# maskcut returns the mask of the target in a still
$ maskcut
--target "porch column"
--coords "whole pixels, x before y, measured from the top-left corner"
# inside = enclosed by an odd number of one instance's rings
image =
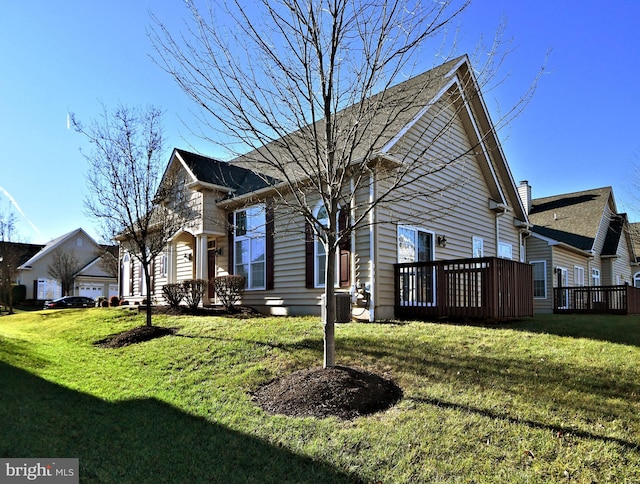
[[[176,263],[177,265],[176,256],[176,247],[174,242],[169,242],[167,245],[167,283],[171,284],[176,282]]]
[[[195,268],[196,274],[195,273],[196,279],[207,279],[207,261],[207,236],[202,234],[196,236],[196,264]]]

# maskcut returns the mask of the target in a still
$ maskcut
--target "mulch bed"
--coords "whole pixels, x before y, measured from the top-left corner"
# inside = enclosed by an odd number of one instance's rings
[[[175,334],[178,328],[168,328],[156,326],[139,326],[132,329],[106,338],[95,342],[94,345],[104,348],[109,348],[113,349],[150,340],[156,338]]]
[[[347,420],[385,410],[397,403],[402,397],[402,390],[393,382],[373,373],[355,368],[338,366],[331,368],[315,368],[302,370],[273,381],[258,389],[253,395],[254,401],[269,413],[300,417],[311,416],[321,418],[333,416]]]

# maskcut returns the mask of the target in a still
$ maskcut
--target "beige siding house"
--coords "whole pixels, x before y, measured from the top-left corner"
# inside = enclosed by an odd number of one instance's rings
[[[531,189],[524,180],[519,188],[524,197],[524,205],[530,207],[529,218],[532,225],[532,233],[526,240],[527,261],[534,265],[534,303],[536,312],[553,312],[554,305],[562,307],[564,301],[554,301],[554,288],[562,287],[609,286],[633,284],[634,274],[638,272],[629,223],[625,214],[618,213],[612,188],[606,187],[536,199],[530,199]]]
[[[461,57],[388,90],[385,95],[390,102],[400,92],[415,99],[413,107],[394,116],[393,131],[381,136],[371,136],[375,143],[370,172],[355,185],[355,177],[342,188],[352,195],[349,206],[341,208],[338,224],[347,226],[365,212],[365,223],[354,226],[349,239],[341,243],[337,263],[336,290],[350,293],[354,302],[353,316],[369,320],[394,319],[394,264],[409,261],[496,257],[525,262],[524,239],[528,229],[527,215],[466,57]],[[323,253],[310,233],[302,215],[291,212],[275,193],[276,175],[262,172],[244,158],[224,162],[175,148],[166,169],[180,172],[200,214],[198,221],[175,235],[162,256],[155,262],[152,295],[158,302],[162,302],[162,285],[192,278],[208,279],[229,273],[245,275],[248,283],[241,302],[266,313],[282,315],[320,314],[323,291]],[[130,300],[140,299],[146,294],[141,282],[139,265],[130,254],[122,253],[122,294]],[[413,168],[407,179],[384,204],[374,204],[396,180],[397,173],[410,164]],[[437,80],[429,90],[416,90],[423,75]],[[216,295],[209,291],[203,304],[217,304]],[[314,193],[306,194],[314,207]]]
[[[107,264],[100,264],[101,257],[114,257],[105,248],[96,243],[83,229],[80,228],[61,236],[49,242],[38,252],[18,267],[16,282],[26,286],[26,298],[34,300],[47,300],[63,296],[61,282],[53,278],[49,273],[49,268],[61,252],[71,256],[75,261],[74,285],[69,289],[69,295],[85,296],[93,298],[117,296],[118,292],[117,277],[106,270]]]

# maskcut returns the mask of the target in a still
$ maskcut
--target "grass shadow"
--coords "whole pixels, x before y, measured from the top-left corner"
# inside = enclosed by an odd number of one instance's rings
[[[0,362],[0,405],[4,415],[0,422],[0,457],[47,458],[78,457],[80,464],[80,478],[82,482],[230,482],[332,482],[358,482],[356,477],[251,436],[185,413],[176,408],[154,399],[133,400],[113,403],[54,384],[23,370]]]
[[[557,314],[546,314],[544,315],[537,315],[531,318],[515,321],[509,325],[502,326],[503,328],[542,334],[551,334],[564,337],[582,338],[633,346],[640,347],[640,316],[634,315],[597,315]]]

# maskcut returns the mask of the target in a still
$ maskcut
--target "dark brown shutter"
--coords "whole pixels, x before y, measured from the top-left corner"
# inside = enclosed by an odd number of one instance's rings
[[[309,222],[305,221],[305,285],[307,289],[314,288],[314,236],[312,228]]]
[[[232,212],[228,214],[228,274],[234,274],[234,213]]]
[[[270,290],[274,289],[274,230],[275,226],[274,219],[274,210],[272,205],[268,202],[265,216],[266,228],[265,254],[266,260],[265,272],[266,282],[265,290]]]
[[[350,287],[350,270],[351,266],[350,262],[351,256],[351,239],[350,235],[346,235],[340,242],[339,247],[339,283],[340,287]],[[343,209],[339,211],[338,224],[339,233],[342,234],[348,232],[349,226],[349,210]]]

